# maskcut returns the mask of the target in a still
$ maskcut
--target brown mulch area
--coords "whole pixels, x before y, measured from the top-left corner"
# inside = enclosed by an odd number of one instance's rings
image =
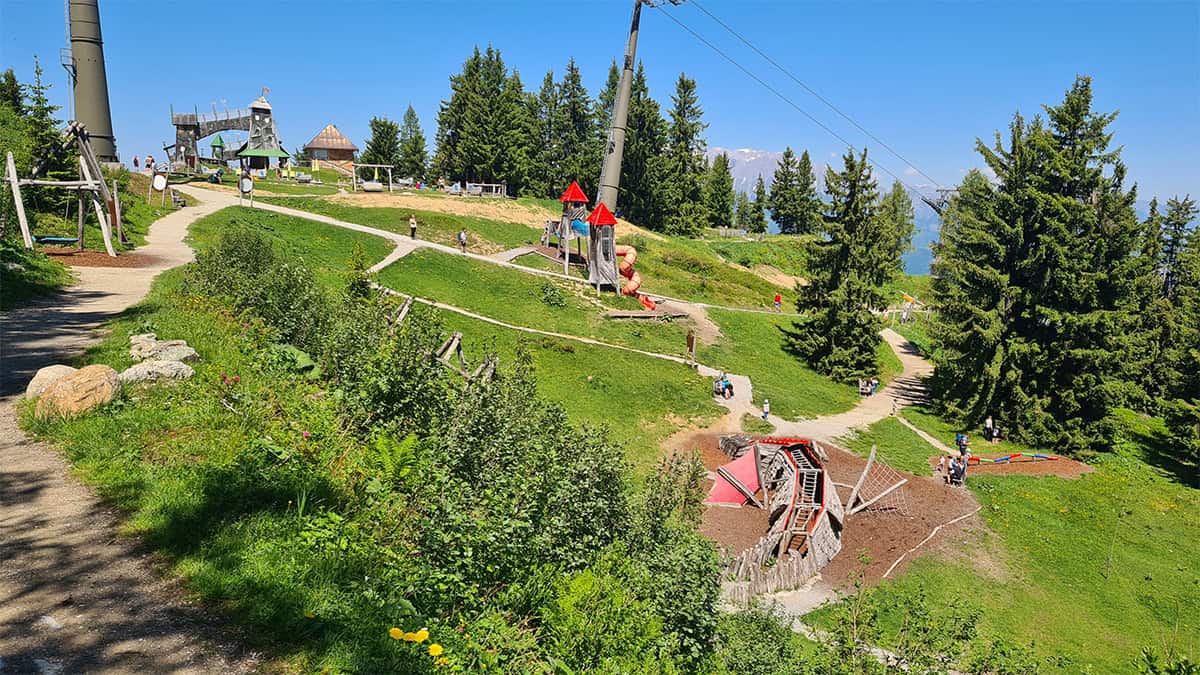
[[[89,250],[79,251],[73,248],[43,247],[41,252],[69,266],[93,267],[136,268],[152,266],[157,261],[154,257],[136,253],[120,253],[115,257],[108,256],[106,252]]]
[[[822,577],[834,586],[841,586],[859,566],[858,553],[865,552],[871,561],[866,570],[867,582],[877,582],[892,563],[922,541],[936,527],[976,509],[978,504],[970,491],[945,486],[938,478],[900,473],[910,481],[902,489],[910,513],[907,517],[897,513],[867,511],[848,517],[843,535],[843,550],[822,572]],[[740,508],[712,506],[706,510],[699,531],[725,550],[734,553],[753,545],[767,530],[766,512],[747,504]],[[834,482],[853,485],[857,480],[867,460],[835,446],[821,444],[829,454],[827,469]],[[688,444],[699,449],[701,459],[711,472],[729,459],[718,449],[719,434],[697,433]],[[976,516],[942,529],[934,539],[905,559],[893,574],[898,573],[918,555],[949,536],[960,536],[964,529],[983,526]],[[844,501],[849,495],[849,488],[838,486],[839,496]]]
[[[1094,467],[1087,464],[1063,457],[1053,460],[1037,460],[1030,458],[1022,458],[1003,463],[989,463],[971,464],[967,471],[967,481],[973,476],[984,475],[1013,475],[1054,476],[1066,479],[1076,479],[1083,475],[1095,471]],[[938,459],[935,455],[929,459],[931,470],[936,466]],[[995,456],[979,455],[979,457],[990,459]]]

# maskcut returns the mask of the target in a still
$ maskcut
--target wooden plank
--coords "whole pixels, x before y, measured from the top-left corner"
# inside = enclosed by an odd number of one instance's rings
[[[908,482],[908,479],[902,479],[902,480],[885,490],[875,497],[863,503],[857,507],[849,511],[850,515],[857,513],[867,508],[871,505],[877,502],[885,496],[898,489]]]
[[[723,467],[718,467],[717,474],[726,480],[733,486],[744,496],[757,507],[761,509],[765,506],[750,489]]]
[[[845,507],[846,510],[853,513],[852,509],[854,502],[858,495],[872,466],[876,456],[877,448],[874,444],[870,451],[867,463],[858,481],[852,490]]]
[[[84,180],[72,181],[59,181],[44,179],[19,179],[20,185],[33,186],[44,186],[61,188],[66,189],[78,189],[82,188],[96,190],[100,189],[95,181]]]
[[[27,249],[33,249],[33,241],[28,222],[24,208],[15,166],[15,162],[11,151],[6,153],[6,170],[14,200],[15,208],[17,213],[19,226],[21,230],[24,244]]]
[[[112,242],[112,232],[100,202],[93,196],[92,201],[101,229],[104,240],[106,251],[110,257],[116,257]],[[91,180],[92,176],[87,163],[81,155],[80,161],[81,169],[84,175],[85,180]]]

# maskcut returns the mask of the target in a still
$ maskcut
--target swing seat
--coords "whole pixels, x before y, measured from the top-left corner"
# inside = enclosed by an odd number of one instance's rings
[[[78,238],[72,237],[48,236],[43,235],[39,236],[35,235],[33,238],[35,242],[47,244],[71,244],[78,243]]]

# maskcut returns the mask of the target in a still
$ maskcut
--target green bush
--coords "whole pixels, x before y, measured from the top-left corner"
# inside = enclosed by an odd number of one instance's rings
[[[565,307],[567,303],[560,288],[554,283],[548,280],[544,280],[540,286],[541,299],[544,304],[553,307]]]

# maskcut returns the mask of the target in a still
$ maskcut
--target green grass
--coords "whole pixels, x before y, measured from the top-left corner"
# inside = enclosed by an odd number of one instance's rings
[[[633,245],[639,251],[635,268],[642,276],[644,289],[651,292],[693,301],[743,308],[772,309],[774,294],[781,293],[785,307],[794,307],[795,295],[793,289],[778,286],[748,271],[725,262],[708,247],[705,242],[675,237],[660,240],[645,236],[624,237],[619,242]]]
[[[938,454],[938,450],[896,419],[889,417],[871,425],[857,434],[845,438],[837,439],[842,446],[863,457],[868,456],[872,446],[876,446],[878,455],[892,467],[921,476],[929,474],[928,458]]]
[[[770,435],[774,433],[776,429],[774,425],[758,416],[747,413],[742,416],[740,423],[741,430],[746,433],[758,435]]]
[[[929,274],[921,275],[902,274],[897,275],[893,280],[884,285],[884,292],[890,306],[900,306],[903,302],[902,294],[906,293],[923,302],[928,303],[932,300],[932,278]]]
[[[71,271],[61,263],[41,253],[24,249],[16,240],[0,245],[0,310],[9,310],[31,298],[54,292],[69,285],[73,278]]]
[[[718,345],[702,345],[698,351],[698,359],[703,363],[735,373],[749,376],[753,382],[755,404],[760,406],[763,398],[770,398],[772,412],[786,419],[808,418],[847,410],[857,403],[859,396],[855,387],[836,383],[810,369],[784,349],[785,337],[780,329],[791,327],[792,317],[714,309],[708,309],[709,317],[719,325],[724,337]]]
[[[230,207],[194,222],[189,230],[190,241],[196,249],[202,250],[214,244],[225,231],[235,228],[258,233],[269,239],[282,256],[301,262],[313,272],[319,283],[329,287],[342,284],[355,244],[361,244],[369,264],[382,259],[392,250],[391,243],[382,238],[305,219],[246,207]]]
[[[536,253],[521,255],[512,261],[515,264],[534,269],[554,272],[562,274],[563,270],[562,264]],[[570,275],[583,279],[587,279],[587,268],[576,265],[571,265],[568,270]]]
[[[411,213],[418,218],[418,238],[448,245],[457,245],[455,238],[460,229],[467,228],[473,246],[483,242],[493,243],[493,248],[504,250],[535,243],[540,235],[539,231],[525,225],[481,218],[393,207],[365,207],[351,206],[317,198],[268,198],[262,200],[270,203],[328,216],[341,220],[404,234],[409,234],[408,219]]]
[[[996,443],[989,443],[984,440],[982,427],[969,427],[943,419],[935,414],[928,406],[919,405],[905,408],[900,411],[901,415],[916,427],[933,436],[948,446],[954,448],[956,434],[962,432],[969,434],[972,452],[976,455],[985,455],[1024,452],[1048,452],[1053,454],[1059,452],[1053,448],[1034,448],[1006,440],[1002,440]],[[1002,430],[1005,428],[1005,420],[995,420]]]
[[[806,243],[812,237],[769,235],[762,241],[731,238],[706,239],[705,244],[713,251],[729,262],[745,268],[750,268],[756,265],[768,265],[787,275],[802,277],[807,275],[807,255],[805,249]]]
[[[550,279],[506,267],[430,250],[417,250],[381,271],[378,276],[380,283],[396,290],[460,307],[510,324],[594,339],[656,352],[683,355],[686,347],[686,322],[674,322],[606,319],[603,315],[606,308],[642,309],[634,299],[609,293],[596,297],[594,291],[585,285]],[[544,299],[547,285],[562,302],[563,306],[548,304]]]
[[[1162,443],[1162,422],[1129,413],[1123,416],[1127,439],[1099,459],[1095,471],[1076,480],[1021,476],[975,476],[968,484],[983,506],[981,513],[990,530],[974,548],[948,557],[927,556],[917,560],[902,577],[881,587],[885,597],[924,592],[937,606],[961,599],[983,610],[982,627],[986,634],[1026,644],[1032,641],[1043,656],[1061,655],[1070,659],[1056,668],[1062,672],[1133,672],[1132,662],[1143,646],[1172,646],[1195,659],[1200,652],[1200,582],[1195,561],[1200,560],[1200,493],[1176,480],[1173,475],[1144,463],[1147,439]],[[885,612],[885,623],[894,630],[901,617]]]
[[[889,322],[889,327],[896,332],[912,342],[923,356],[931,358],[934,352],[933,341],[931,333],[932,325],[922,318],[918,319],[904,323],[896,321]]]

